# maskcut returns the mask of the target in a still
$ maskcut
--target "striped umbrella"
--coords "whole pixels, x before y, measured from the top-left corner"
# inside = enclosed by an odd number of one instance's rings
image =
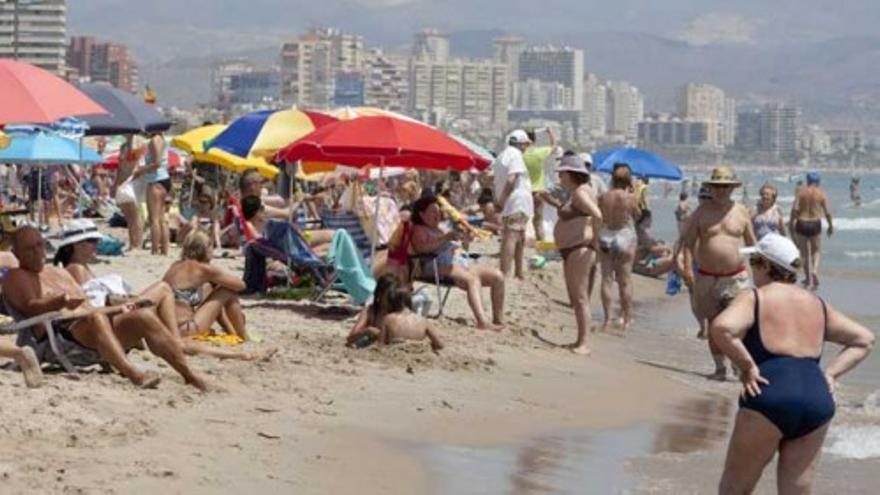
[[[228,127],[225,125],[208,125],[192,129],[171,139],[171,145],[176,148],[191,154],[200,153],[204,153],[204,144],[214,139]]]
[[[267,110],[250,113],[238,118],[212,140],[208,146],[209,149],[218,149],[242,158],[257,157],[269,157],[282,148],[324,125],[337,121],[339,119],[320,113],[292,108],[285,110]]]

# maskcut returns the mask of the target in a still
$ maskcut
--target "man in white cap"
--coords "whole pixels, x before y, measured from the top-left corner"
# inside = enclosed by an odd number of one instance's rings
[[[524,130],[516,129],[508,137],[507,146],[498,156],[492,165],[496,203],[501,213],[502,227],[501,260],[500,268],[505,277],[509,274],[512,263],[515,259],[515,276],[519,279],[524,279],[524,259],[525,231],[533,215],[533,201],[528,173],[522,154],[532,141]]]
[[[698,320],[708,320],[710,325],[712,320],[726,308],[739,292],[750,287],[751,281],[747,266],[740,252],[743,245],[752,246],[756,243],[748,210],[731,199],[733,189],[742,185],[728,166],[714,168],[711,178],[703,183],[712,192],[712,200],[701,204],[693,213],[683,231],[674,256],[688,286],[693,288],[693,309]],[[715,371],[709,378],[725,381],[727,372],[724,356],[710,336],[708,344],[715,364]],[[682,265],[679,255],[683,249],[694,254],[694,270]]]

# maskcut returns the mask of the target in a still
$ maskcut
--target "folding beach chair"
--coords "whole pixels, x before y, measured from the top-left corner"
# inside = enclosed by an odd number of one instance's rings
[[[96,351],[84,347],[64,337],[56,331],[55,324],[71,318],[58,311],[47,313],[30,318],[24,318],[4,300],[3,304],[7,313],[14,318],[16,322],[0,327],[0,335],[17,335],[16,345],[20,347],[31,347],[40,363],[60,367],[69,373],[75,373],[78,368],[85,368],[95,365],[100,365],[104,370],[109,369],[109,365],[102,360]],[[46,337],[41,339],[36,336],[33,330],[41,326],[45,333]]]
[[[443,314],[444,308],[452,289],[456,286],[452,278],[447,276],[440,276],[437,259],[438,255],[434,253],[426,253],[422,254],[410,254],[407,267],[410,283],[420,282],[426,285],[414,290],[414,296],[432,285],[436,290],[437,299],[440,303],[436,314],[427,316],[433,319],[439,319]],[[423,276],[421,272],[421,267],[427,263],[431,263],[433,276]]]
[[[362,226],[360,217],[356,214],[349,212],[329,210],[330,209],[321,211],[321,219],[323,224],[326,229],[337,230],[341,229],[347,231],[364,258],[369,260],[371,251],[371,244],[369,238],[364,230]]]

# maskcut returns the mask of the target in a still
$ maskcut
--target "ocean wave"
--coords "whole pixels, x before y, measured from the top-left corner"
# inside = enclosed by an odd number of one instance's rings
[[[875,230],[880,230],[880,217],[868,217],[866,218],[840,218],[834,219],[834,226],[835,230],[846,231]]]
[[[831,429],[828,440],[823,450],[827,453],[844,458],[861,460],[880,457],[880,426],[839,426]]]
[[[866,250],[864,251],[844,251],[844,255],[848,258],[855,259],[863,259],[880,258],[880,251],[874,251]]]

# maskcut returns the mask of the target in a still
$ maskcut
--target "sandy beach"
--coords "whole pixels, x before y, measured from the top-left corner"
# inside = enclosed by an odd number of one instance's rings
[[[271,362],[225,362],[203,357],[191,358],[192,364],[222,390],[203,395],[188,387],[166,366],[144,352],[132,351],[133,360],[163,375],[159,390],[138,391],[120,376],[102,374],[50,375],[44,389],[27,390],[17,373],[0,373],[1,430],[0,475],[4,493],[209,493],[257,491],[269,493],[711,493],[720,474],[738,387],[734,381],[719,385],[702,377],[709,364],[703,342],[690,338],[652,334],[652,314],[663,300],[663,281],[636,277],[637,322],[635,331],[629,336],[594,335],[592,357],[576,356],[556,345],[574,341],[574,316],[567,304],[558,261],[529,273],[526,281],[509,283],[507,305],[509,329],[500,334],[473,330],[463,291],[454,291],[440,327],[447,346],[438,357],[425,342],[352,351],[342,344],[356,314],[339,299],[339,305],[248,299],[245,303],[249,328],[264,341],[249,348],[281,348]],[[870,493],[871,472],[880,466],[880,459],[852,461],[825,456],[816,487],[818,494],[843,486],[846,493]],[[138,253],[95,265],[96,273],[121,272],[136,289],[160,277],[171,260]],[[556,469],[592,465],[620,445],[618,433],[647,445],[620,452],[615,472],[596,473],[585,468],[579,478],[567,481]],[[845,387],[837,423],[877,425],[877,419],[862,407],[865,391]],[[233,270],[242,270],[243,257],[214,261]],[[768,470],[759,492],[773,492],[772,470]],[[503,465],[501,470],[483,469],[492,462]],[[594,318],[602,310],[595,301]],[[482,262],[498,263],[491,255]]]

